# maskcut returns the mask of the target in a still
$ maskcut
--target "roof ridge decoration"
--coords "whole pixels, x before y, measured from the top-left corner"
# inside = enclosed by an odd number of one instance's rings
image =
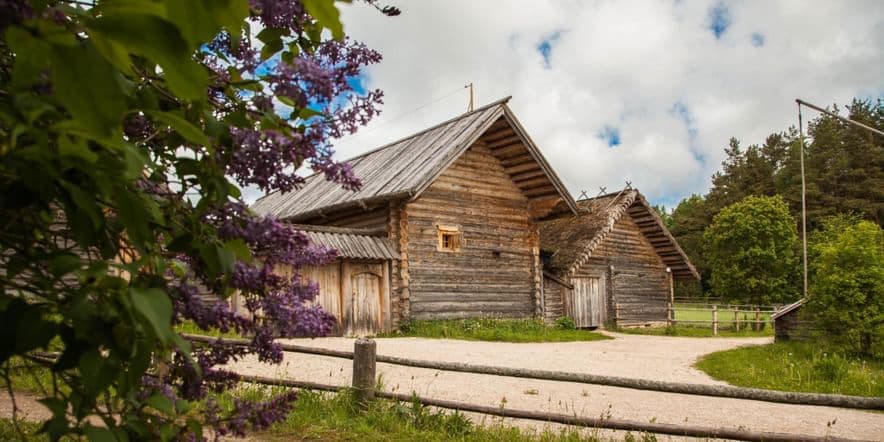
[[[638,194],[637,190],[633,189],[623,193],[621,200],[608,209],[608,216],[604,225],[590,241],[578,258],[568,269],[568,275],[573,276],[576,271],[591,257],[592,253],[605,238],[613,229],[617,222],[621,219],[623,215],[635,201]]]

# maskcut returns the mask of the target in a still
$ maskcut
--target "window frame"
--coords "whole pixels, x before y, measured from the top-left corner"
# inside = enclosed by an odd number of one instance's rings
[[[456,253],[461,251],[463,244],[463,235],[459,226],[436,224],[437,232],[437,251],[449,253]],[[450,243],[447,247],[445,244],[447,236]]]

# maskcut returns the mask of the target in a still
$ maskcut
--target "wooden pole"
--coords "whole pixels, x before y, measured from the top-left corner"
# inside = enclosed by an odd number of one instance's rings
[[[739,309],[735,308],[733,314],[734,312],[734,316],[733,327],[735,331],[739,331],[740,327],[739,318]]]
[[[755,331],[761,331],[762,327],[760,321],[760,307],[756,305],[755,312],[755,322],[753,326]]]
[[[667,326],[671,327],[672,326],[673,312],[672,308],[673,306],[672,302],[668,302],[667,305]]]
[[[714,336],[718,334],[718,317],[717,306],[713,304],[712,319],[712,326],[713,334]]]
[[[375,398],[376,378],[376,343],[373,339],[360,338],[355,341],[354,347],[353,370],[352,385],[356,393],[357,402],[364,407],[369,402]]]

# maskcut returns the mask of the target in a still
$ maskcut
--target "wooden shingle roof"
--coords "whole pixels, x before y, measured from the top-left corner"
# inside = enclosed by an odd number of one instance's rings
[[[629,189],[621,192],[604,195],[594,198],[577,201],[580,214],[576,216],[556,216],[540,223],[541,250],[550,254],[549,269],[557,273],[572,274],[591,257],[593,252],[612,230],[617,222],[625,215],[631,216],[638,226],[642,234],[646,237],[662,260],[671,270],[675,279],[686,280],[700,280],[699,274],[655,211],[641,194],[637,190]]]
[[[363,186],[357,191],[349,191],[317,174],[308,177],[303,187],[287,193],[272,193],[261,198],[251,208],[259,214],[268,214],[295,222],[353,207],[365,207],[375,203],[397,199],[415,199],[450,165],[480,138],[486,143],[529,200],[561,198],[569,209],[576,214],[576,203],[507,106],[508,97],[348,160],[356,176],[362,180]]]
[[[312,244],[323,246],[336,250],[339,257],[346,258],[367,259],[398,260],[400,256],[392,242],[384,236],[378,235],[384,233],[365,229],[306,225],[295,224],[291,226],[303,232],[310,240]]]

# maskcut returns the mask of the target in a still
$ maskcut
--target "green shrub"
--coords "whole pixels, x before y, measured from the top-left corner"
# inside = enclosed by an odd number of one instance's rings
[[[555,327],[560,330],[572,330],[576,329],[576,325],[573,319],[566,316],[558,318],[555,322]]]
[[[808,296],[802,313],[804,318],[812,321],[820,339],[827,341],[835,350],[884,359],[884,233],[875,223],[863,221],[845,225],[842,218],[824,224],[823,231],[817,236],[820,240],[813,243],[812,271]]]

